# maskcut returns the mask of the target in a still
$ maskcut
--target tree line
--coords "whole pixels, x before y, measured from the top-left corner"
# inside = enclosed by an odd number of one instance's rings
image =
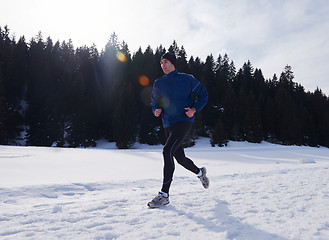
[[[286,65],[280,75],[274,74],[271,79],[265,79],[260,69],[253,67],[250,61],[245,62],[239,70],[226,54],[214,58],[213,54],[208,55],[204,63],[199,57],[188,57],[183,45],[179,48],[175,40],[167,50],[161,45],[154,50],[150,46],[144,51],[140,48],[132,55],[126,42],[119,42],[117,36],[114,32],[100,53],[95,45],[74,48],[72,41],[53,42],[51,38],[44,39],[41,32],[27,43],[23,35],[18,40],[10,34],[10,30],[6,27],[0,29],[0,144],[70,147],[81,147],[96,146],[96,140],[103,138],[116,143],[117,148],[130,148],[137,142],[152,145],[164,143],[164,136],[161,119],[153,116],[150,105],[150,96],[154,81],[163,75],[159,62],[161,55],[167,51],[176,53],[178,71],[192,74],[207,87],[209,99],[204,109],[198,113],[190,135],[185,144],[190,147],[198,137],[209,137],[211,146],[224,146],[229,140],[246,141],[257,143],[264,141],[288,145],[329,146],[329,98],[318,88],[313,92],[305,91],[304,87],[294,81],[294,76],[291,66]]]

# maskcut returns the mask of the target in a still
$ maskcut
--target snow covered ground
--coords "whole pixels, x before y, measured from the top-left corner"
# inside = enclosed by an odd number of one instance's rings
[[[291,146],[283,146],[266,143],[258,144],[231,142],[227,148],[211,148],[207,139],[200,139],[195,147],[186,150],[188,156],[192,158],[197,165],[207,167],[210,184],[209,190],[203,189],[198,179],[191,173],[176,164],[175,178],[171,189],[170,204],[160,209],[148,209],[146,203],[152,199],[160,189],[162,177],[162,159],[161,146],[148,146],[138,145],[133,150],[116,150],[113,144],[100,142],[98,148],[80,149],[0,146],[0,239],[155,239],[227,239],[246,240],[250,239],[283,240],[287,239],[324,240],[329,239],[329,149]]]

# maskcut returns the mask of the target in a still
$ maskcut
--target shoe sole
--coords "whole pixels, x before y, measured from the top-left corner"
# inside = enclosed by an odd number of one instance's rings
[[[152,209],[157,208],[159,208],[165,206],[169,204],[169,203],[169,202],[162,205],[150,205],[148,202],[147,206]]]

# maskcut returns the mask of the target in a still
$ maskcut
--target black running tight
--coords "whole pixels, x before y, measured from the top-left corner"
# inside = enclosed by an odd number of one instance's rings
[[[192,126],[192,122],[180,122],[168,128],[165,128],[165,132],[167,139],[163,149],[164,166],[163,173],[163,183],[161,191],[169,194],[169,189],[172,181],[174,170],[175,170],[174,157],[180,165],[194,173],[198,174],[200,170],[193,162],[193,161],[185,156],[184,150],[182,145],[184,140],[188,135],[190,131]]]

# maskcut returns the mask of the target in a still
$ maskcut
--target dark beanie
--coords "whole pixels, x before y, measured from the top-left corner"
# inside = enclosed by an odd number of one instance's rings
[[[168,52],[164,54],[163,54],[161,58],[162,61],[162,59],[166,59],[169,60],[175,67],[176,63],[176,56],[172,53]]]

